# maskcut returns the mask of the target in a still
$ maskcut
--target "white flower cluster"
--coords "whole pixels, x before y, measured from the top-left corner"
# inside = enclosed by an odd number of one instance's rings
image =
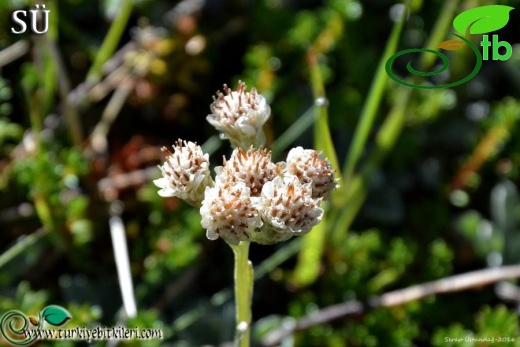
[[[233,91],[224,83],[224,93],[218,91],[213,103],[209,106],[212,112],[207,118],[208,122],[216,128],[220,133],[221,138],[225,139],[229,139],[233,148],[247,148],[252,144],[259,146],[265,145],[265,137],[262,128],[265,123],[269,118],[271,110],[264,97],[258,94],[256,89],[252,88],[251,92],[247,92],[247,86],[240,80],[237,90]]]
[[[288,154],[286,162],[272,163],[270,151],[250,145],[257,144],[259,136],[263,136],[262,126],[269,116],[270,109],[262,96],[258,95],[254,89],[251,93],[246,93],[244,84],[240,83],[237,91],[230,92],[225,85],[226,95],[220,94],[219,98],[212,104],[212,110],[218,110],[217,114],[212,115],[207,118],[235,147],[229,160],[224,159],[223,165],[215,168],[216,176],[214,181],[210,176],[208,154],[203,153],[201,147],[191,142],[178,141],[173,153],[163,148],[167,160],[161,168],[164,177],[154,182],[160,189],[159,196],[177,196],[200,208],[202,226],[207,230],[207,237],[212,240],[221,238],[230,244],[237,244],[241,241],[249,241],[265,244],[271,244],[289,239],[293,236],[307,234],[315,224],[321,221],[323,210],[320,205],[323,200],[329,197],[331,191],[337,187],[335,176],[328,159],[324,158],[320,152],[300,147],[293,148]]]
[[[334,174],[330,169],[330,163],[314,150],[304,150],[300,147],[291,149],[286,162],[272,163],[270,152],[252,147],[246,151],[239,147],[234,150],[229,161],[224,160],[224,165],[215,169],[217,174],[214,187],[207,187],[201,209],[202,225],[207,231],[208,238],[213,239],[221,237],[228,243],[236,244],[240,241],[252,241],[264,244],[270,244],[288,239],[293,236],[305,234],[322,219],[323,209],[319,207],[322,201],[336,186]]]

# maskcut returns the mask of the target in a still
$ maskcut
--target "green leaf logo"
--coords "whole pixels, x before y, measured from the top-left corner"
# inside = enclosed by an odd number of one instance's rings
[[[449,50],[456,50],[461,48],[466,44],[462,41],[460,40],[446,40],[448,41],[441,42],[437,47],[442,49]]]
[[[463,34],[474,34],[483,34],[498,30],[504,27],[509,22],[509,12],[514,9],[513,7],[501,5],[489,5],[475,8],[465,11],[458,15],[453,21],[453,25],[456,30]]]
[[[52,305],[45,308],[41,314],[42,318],[48,323],[54,326],[58,326],[62,325],[69,319],[71,319],[71,316],[69,312],[63,308],[59,306]]]

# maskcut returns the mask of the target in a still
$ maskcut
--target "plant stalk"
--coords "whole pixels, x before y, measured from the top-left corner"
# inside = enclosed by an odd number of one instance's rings
[[[395,23],[393,27],[382,56],[380,60],[374,77],[355,132],[352,142],[345,160],[342,179],[345,186],[352,180],[355,170],[364,148],[375,120],[385,89],[386,82],[389,77],[385,70],[385,62],[395,53],[407,15],[408,8],[406,6],[401,16],[400,20]]]
[[[106,36],[99,50],[96,55],[94,62],[87,75],[87,81],[96,81],[101,77],[103,64],[109,59],[116,49],[120,39],[129,20],[133,9],[133,0],[123,0],[120,11],[119,11]]]
[[[237,347],[250,347],[250,335],[252,315],[251,309],[253,289],[253,270],[252,265],[248,258],[250,241],[242,241],[237,245],[230,245],[234,251],[235,263],[234,271],[235,291],[236,328],[235,345]]]

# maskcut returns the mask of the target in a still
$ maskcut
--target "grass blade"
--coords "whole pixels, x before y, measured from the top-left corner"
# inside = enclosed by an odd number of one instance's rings
[[[394,24],[391,34],[387,42],[386,47],[377,68],[376,73],[369,91],[369,93],[363,108],[360,119],[355,132],[352,144],[349,149],[345,161],[343,181],[344,186],[351,179],[366,143],[369,133],[373,126],[374,120],[382,98],[388,76],[385,70],[385,64],[389,57],[395,53],[407,14],[407,9],[402,14],[400,20]]]

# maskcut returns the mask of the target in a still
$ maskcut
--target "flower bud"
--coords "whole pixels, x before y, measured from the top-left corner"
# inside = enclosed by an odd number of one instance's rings
[[[166,162],[160,167],[163,177],[154,181],[155,185],[162,189],[158,193],[160,196],[167,197],[175,196],[185,200],[189,203],[195,206],[199,206],[204,197],[204,192],[206,188],[214,185],[209,169],[209,155],[203,153],[201,147],[195,143],[183,141],[179,139],[173,149],[173,154],[165,146],[161,149],[166,157]]]
[[[282,172],[282,164],[274,164],[271,160],[271,153],[264,149],[262,150],[251,147],[246,151],[241,148],[235,148],[229,161],[224,160],[224,165],[215,168],[217,175],[217,179],[223,180],[231,184],[235,184],[239,182],[244,182],[251,192],[251,196],[255,197],[259,196],[265,183],[273,179]]]
[[[319,206],[321,199],[312,199],[310,184],[302,184],[296,176],[292,175],[288,175],[283,178],[279,176],[264,184],[260,197],[256,200],[257,208],[261,216],[265,226],[259,231],[253,234],[253,240],[259,243],[268,244],[282,241],[294,236],[305,234],[310,231],[312,227],[320,222],[323,215],[323,210]]]
[[[331,164],[329,160],[323,157],[322,153],[311,149],[304,149],[301,147],[297,147],[290,150],[287,157],[287,172],[296,176],[303,184],[310,183],[311,185],[313,198],[328,198],[332,190],[336,189],[338,185],[337,185],[334,172],[331,168]]]
[[[236,148],[239,147],[247,149],[251,145],[258,147],[262,146],[265,142],[265,138],[262,127],[270,116],[270,107],[263,96],[259,94],[254,87],[249,93],[245,84],[240,81],[237,90],[233,91],[224,83],[224,93],[218,91],[213,103],[210,106],[211,114],[207,116],[208,122],[216,128],[221,134],[221,138],[230,140],[232,147]]]
[[[257,210],[251,202],[250,191],[244,182],[238,182],[234,184],[230,184],[227,182],[217,181],[216,186],[206,188],[205,195],[200,211],[202,217],[201,224],[207,231],[207,238],[214,241],[220,237],[230,244],[237,244],[241,241],[251,241],[251,233],[254,229],[262,226],[262,222]]]

